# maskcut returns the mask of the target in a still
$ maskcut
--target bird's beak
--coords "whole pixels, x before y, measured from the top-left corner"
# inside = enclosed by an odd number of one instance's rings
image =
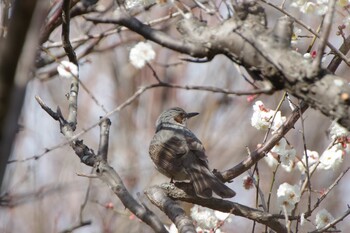
[[[187,113],[186,116],[187,119],[191,118],[199,114],[200,113],[194,112],[192,113]]]

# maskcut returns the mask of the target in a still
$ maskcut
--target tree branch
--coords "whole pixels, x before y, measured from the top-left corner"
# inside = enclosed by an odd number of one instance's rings
[[[152,187],[145,190],[145,193],[150,200],[154,203],[158,203],[159,202],[163,203],[167,200],[165,199],[161,201],[157,199],[166,198],[168,195],[170,198],[204,206],[212,209],[217,210],[222,212],[231,213],[235,215],[247,218],[251,220],[256,221],[269,227],[273,230],[280,233],[287,232],[285,226],[282,224],[271,214],[236,203],[221,199],[213,198],[207,199],[203,199],[196,196],[194,192],[193,187],[187,183],[177,183],[173,184],[166,183],[159,186]],[[160,196],[156,196],[156,200],[153,200],[154,196],[153,192]],[[162,196],[164,192],[167,196]]]

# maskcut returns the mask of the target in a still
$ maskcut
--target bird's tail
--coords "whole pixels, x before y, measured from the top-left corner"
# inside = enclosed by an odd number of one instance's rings
[[[236,194],[234,191],[229,188],[220,180],[206,167],[201,164],[196,163],[192,163],[191,167],[187,171],[194,186],[195,191],[197,195],[198,196],[204,198],[208,198],[212,197],[212,192],[214,192],[218,195],[223,198],[230,198],[235,196]]]

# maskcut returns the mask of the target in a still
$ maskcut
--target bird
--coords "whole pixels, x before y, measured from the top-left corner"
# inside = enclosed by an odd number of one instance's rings
[[[188,180],[192,183],[197,196],[207,199],[212,197],[213,192],[223,198],[229,198],[234,197],[236,193],[228,187],[217,177],[210,171],[204,146],[191,130],[187,128],[187,120],[199,114],[195,112],[189,113],[179,107],[173,107],[161,113],[156,122],[156,131],[154,136],[150,143],[149,150],[149,154],[157,170],[164,175],[170,178],[172,183],[174,179],[179,181]]]

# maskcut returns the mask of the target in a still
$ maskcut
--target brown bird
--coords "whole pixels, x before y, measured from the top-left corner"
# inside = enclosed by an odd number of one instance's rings
[[[156,132],[150,144],[149,151],[150,156],[158,170],[163,174],[173,180],[190,180],[193,184],[197,196],[204,198],[208,198],[212,197],[212,191],[224,198],[229,198],[235,196],[235,192],[229,188],[209,170],[207,157],[205,153],[205,150],[201,142],[186,126],[186,120],[199,114],[197,113],[186,113],[183,109],[176,107],[165,111],[159,116],[156,122]]]

